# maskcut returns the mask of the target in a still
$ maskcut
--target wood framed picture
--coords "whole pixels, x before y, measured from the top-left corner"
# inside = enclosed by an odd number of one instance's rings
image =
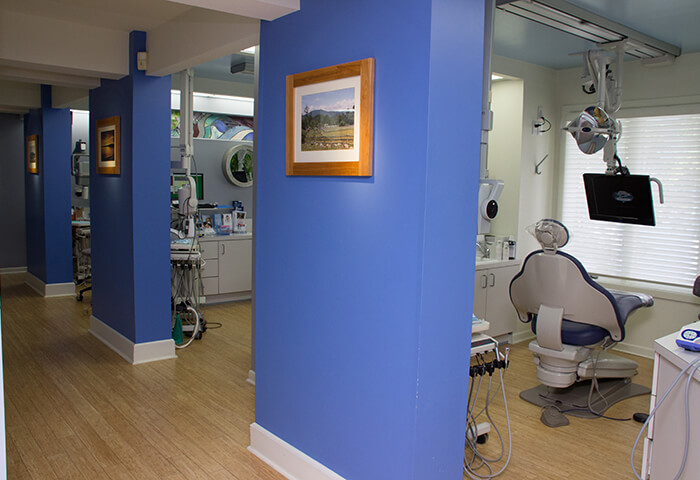
[[[372,176],[373,136],[374,73],[374,58],[360,60],[287,76],[286,90],[286,175],[333,176]]]
[[[26,151],[27,171],[28,173],[37,174],[39,173],[39,148],[38,135],[34,134],[26,137]]]
[[[120,116],[114,116],[96,121],[96,140],[97,174],[120,174]]]

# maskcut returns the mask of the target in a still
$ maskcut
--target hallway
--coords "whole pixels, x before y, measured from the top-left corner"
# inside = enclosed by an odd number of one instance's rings
[[[8,479],[202,479],[279,480],[283,478],[246,450],[249,440],[249,426],[254,420],[254,387],[246,382],[250,361],[250,301],[206,307],[207,322],[221,322],[222,328],[209,329],[201,340],[178,352],[178,359],[131,366],[88,332],[90,293],[81,304],[74,297],[42,298],[23,282],[24,274],[2,275],[2,328],[5,386]]]

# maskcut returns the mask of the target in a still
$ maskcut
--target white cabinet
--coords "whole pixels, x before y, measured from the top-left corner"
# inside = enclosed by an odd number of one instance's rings
[[[252,239],[243,239],[241,240],[235,240],[219,241],[219,253],[218,259],[219,281],[219,293],[230,293],[251,290],[252,262]]]
[[[683,374],[680,380],[659,407],[649,424],[645,441],[641,477],[653,480],[674,478],[681,465],[685,447],[686,425],[685,411],[687,386],[690,407],[688,456],[685,467],[679,478],[683,480],[697,479],[700,468],[700,458],[697,454],[700,449],[700,421],[695,411],[700,401],[700,370],[696,370],[689,384],[687,372]],[[699,358],[697,353],[684,350],[676,345],[677,332],[658,339],[654,343],[655,356],[653,385],[651,394],[650,411],[656,407],[680,372]]]
[[[519,270],[519,264],[510,262],[477,265],[474,290],[474,304],[473,309],[475,315],[488,321],[490,325],[487,333],[494,337],[512,333],[516,327],[517,314],[510,300],[509,291],[510,282]]]
[[[199,239],[201,255],[206,262],[201,272],[204,294],[207,298],[207,303],[212,303],[250,298],[252,287],[252,241],[251,234],[226,237],[204,237]]]

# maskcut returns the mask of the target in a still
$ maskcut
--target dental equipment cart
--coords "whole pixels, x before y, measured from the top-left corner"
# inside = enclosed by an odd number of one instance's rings
[[[684,374],[679,383],[671,392],[650,421],[644,448],[641,479],[660,480],[674,478],[681,464],[684,452],[686,427],[685,412],[685,388],[688,374]],[[677,332],[658,339],[654,343],[655,356],[650,411],[654,409],[660,396],[664,394],[678,374],[686,367],[700,358],[700,353],[684,350],[676,345]],[[700,405],[700,370],[696,370],[689,389],[690,422],[688,426],[690,431],[687,461],[680,480],[697,479],[700,471],[700,458],[697,454],[700,450],[700,419],[697,414],[697,405]]]

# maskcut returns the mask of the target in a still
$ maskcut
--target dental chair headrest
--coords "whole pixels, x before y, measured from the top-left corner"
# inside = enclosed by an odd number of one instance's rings
[[[559,221],[552,219],[542,219],[536,223],[527,227],[526,230],[537,239],[544,251],[550,253],[556,253],[557,249],[567,245],[569,238],[569,233],[567,228]]]

